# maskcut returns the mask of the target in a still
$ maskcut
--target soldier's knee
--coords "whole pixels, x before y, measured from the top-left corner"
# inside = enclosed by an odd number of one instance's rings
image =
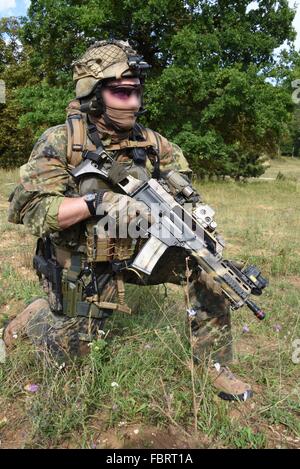
[[[39,299],[31,303],[28,307],[9,323],[4,332],[4,340],[5,344],[8,349],[12,348],[17,342],[17,338],[24,338],[29,340],[36,348],[39,353],[44,355],[46,354],[56,362],[66,362],[76,357],[80,357],[89,353],[89,345],[91,341],[99,337],[99,331],[101,331],[104,325],[104,319],[100,319],[80,317],[75,317],[71,318],[53,313],[47,300],[43,299]]]

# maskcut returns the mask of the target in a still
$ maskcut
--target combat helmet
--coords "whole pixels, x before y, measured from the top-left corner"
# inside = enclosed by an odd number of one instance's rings
[[[150,67],[148,63],[144,61],[142,56],[139,56],[135,50],[125,41],[110,39],[96,42],[86,51],[80,59],[76,60],[73,64],[74,69],[73,78],[76,83],[76,99],[84,99],[93,93],[99,83],[107,79],[118,79],[126,77],[140,77],[146,69]]]

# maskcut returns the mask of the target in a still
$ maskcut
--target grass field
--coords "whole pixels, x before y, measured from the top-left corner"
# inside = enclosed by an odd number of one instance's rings
[[[267,319],[260,323],[244,308],[232,314],[235,351],[235,359],[232,369],[252,385],[255,397],[244,404],[224,402],[215,396],[204,367],[191,365],[191,351],[185,331],[185,308],[182,289],[171,287],[166,297],[163,286],[148,288],[130,288],[127,295],[135,313],[130,317],[116,313],[107,323],[104,339],[92,344],[90,355],[82,363],[63,368],[39,361],[30,345],[21,342],[0,367],[0,448],[261,448],[300,448],[300,221],[300,160],[284,159],[274,162],[264,175],[267,180],[252,180],[248,183],[212,182],[199,185],[199,191],[216,211],[219,230],[227,241],[226,257],[258,264],[271,283],[259,301],[267,313]],[[24,228],[6,223],[7,197],[17,178],[17,172],[5,173],[0,174],[0,247],[0,321],[4,321],[21,310],[33,298],[41,293],[31,266],[34,241]],[[36,392],[28,392],[28,384],[37,384]]]

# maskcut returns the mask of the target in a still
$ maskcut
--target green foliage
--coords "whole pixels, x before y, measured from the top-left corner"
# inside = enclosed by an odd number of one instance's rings
[[[32,143],[32,133],[30,128],[22,130],[18,130],[18,120],[21,113],[21,108],[13,92],[8,89],[6,98],[7,102],[5,106],[0,104],[0,167],[9,168],[19,166],[27,161],[31,151]]]
[[[73,92],[62,87],[52,87],[45,81],[30,87],[26,87],[19,89],[17,96],[23,107],[24,111],[19,120],[19,129],[25,129],[30,128],[34,133],[35,138],[38,138],[48,127],[56,125],[64,121],[66,117],[65,109],[68,103],[73,98]]]
[[[294,64],[299,63],[299,55],[292,48],[290,54],[282,52],[282,59],[275,62],[273,51],[285,42],[290,46],[296,35],[292,26],[294,12],[285,0],[259,0],[255,8],[250,9],[251,2],[247,0],[232,1],[190,0],[152,0],[148,2],[137,0],[32,0],[27,17],[20,22],[15,19],[5,20],[0,28],[0,57],[5,73],[18,63],[13,78],[18,90],[14,96],[18,104],[18,125],[21,132],[30,133],[30,143],[46,128],[65,120],[64,108],[72,95],[71,63],[94,41],[111,37],[128,39],[152,66],[146,89],[146,101],[149,112],[143,119],[143,123],[155,129],[182,146],[193,169],[200,176],[230,176],[236,178],[261,175],[263,171],[262,157],[275,157],[282,141],[289,139],[293,131],[289,123],[291,119],[290,79]],[[6,166],[11,165],[6,142],[6,151],[2,150]],[[9,36],[10,41],[3,41],[3,33]],[[23,71],[18,79],[17,69]],[[26,82],[23,76],[26,69]]]
[[[17,91],[29,83],[34,82],[34,78],[31,73],[27,58],[29,53],[28,48],[20,46],[20,22],[15,18],[5,18],[0,20],[0,79],[4,79],[6,86],[6,104],[0,104],[0,166],[6,168],[19,166],[27,161],[30,153],[33,141],[33,133],[30,126],[25,129],[20,130],[18,127],[20,117],[24,111],[17,94]]]
[[[257,66],[252,65],[245,72],[241,63],[225,68],[203,73],[196,69],[187,71],[174,65],[164,70],[160,78],[152,81],[148,87],[148,97],[152,126],[158,127],[161,132],[166,134],[184,149],[194,171],[199,175],[229,175],[233,177],[248,176],[258,176],[264,172],[260,160],[263,153],[271,155],[276,152],[282,129],[283,122],[288,118],[288,111],[290,104],[290,96],[285,90],[265,82],[264,77],[259,75]],[[172,124],[170,124],[170,114],[172,118]],[[156,107],[159,101],[160,107]]]

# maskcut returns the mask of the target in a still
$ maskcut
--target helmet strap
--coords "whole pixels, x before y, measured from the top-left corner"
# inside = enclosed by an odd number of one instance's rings
[[[105,111],[105,104],[102,97],[101,90],[102,85],[103,84],[99,83],[93,93],[87,97],[80,100],[81,105],[80,107],[80,111],[94,116],[96,117],[100,117]]]
[[[103,99],[102,94],[102,90],[103,82],[97,83],[97,85],[92,94],[87,97],[80,100],[80,111],[87,114],[95,117],[99,117],[103,116],[105,124],[113,130],[117,132],[124,132],[124,129],[119,126],[113,121],[111,120],[106,111],[106,105]],[[142,92],[141,101],[141,105],[139,109],[135,114],[136,118],[144,114],[148,111],[144,107],[143,93]]]

